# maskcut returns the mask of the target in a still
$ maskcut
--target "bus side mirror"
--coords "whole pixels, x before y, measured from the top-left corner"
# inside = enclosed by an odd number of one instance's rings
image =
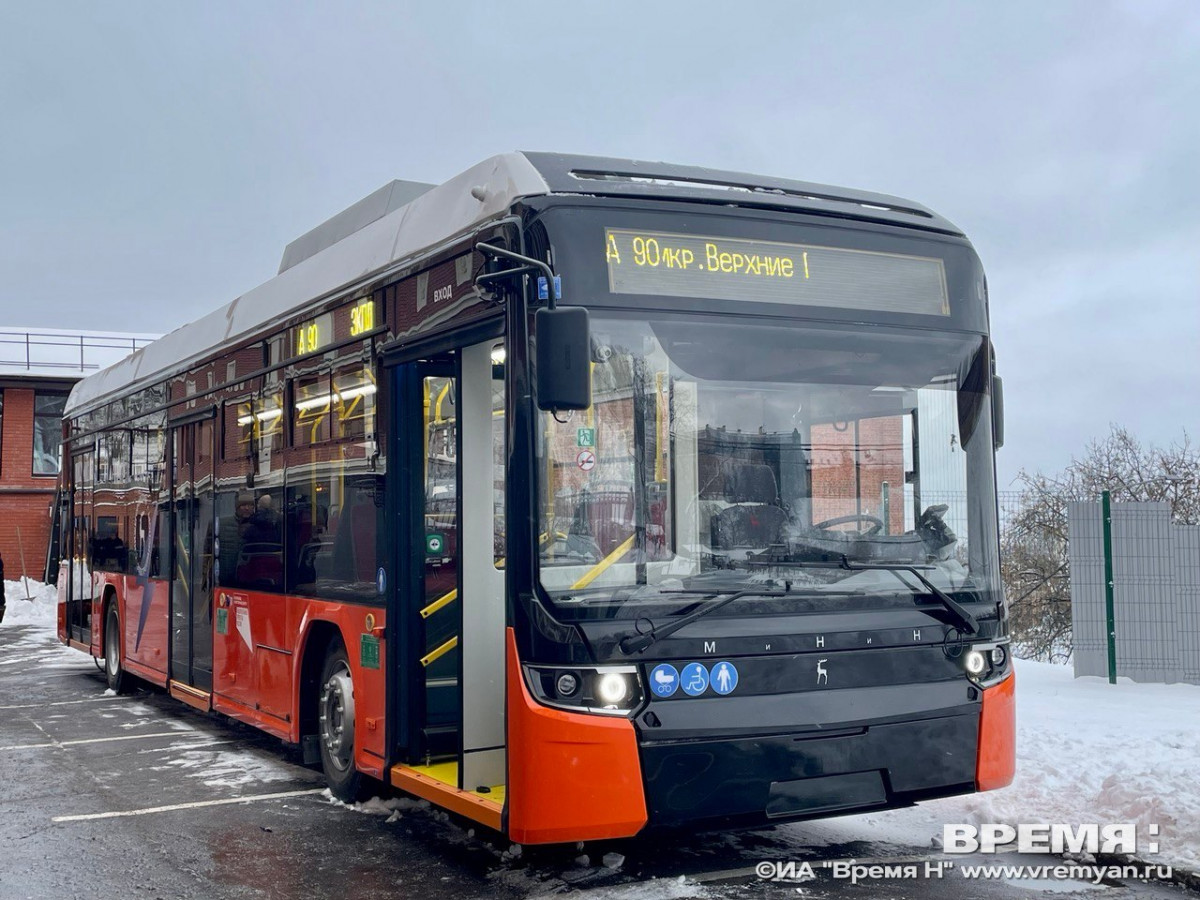
[[[1003,381],[1000,376],[993,374],[992,381],[992,397],[993,431],[994,447],[998,450],[1004,446],[1004,406]]]
[[[588,311],[582,307],[539,308],[535,315],[536,345],[536,384],[538,409],[545,411],[585,410],[591,406],[590,329]]]

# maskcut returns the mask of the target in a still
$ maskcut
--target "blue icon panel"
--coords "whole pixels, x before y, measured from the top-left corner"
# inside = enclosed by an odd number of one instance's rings
[[[712,667],[710,675],[710,682],[713,690],[720,695],[728,695],[736,689],[739,677],[736,667],[730,661],[722,661],[717,663]]]
[[[709,683],[709,672],[701,663],[693,662],[685,666],[681,673],[681,686],[685,693],[691,696],[699,696],[707,690]]]
[[[675,667],[669,664],[660,664],[653,669],[650,675],[650,681],[651,689],[655,696],[664,698],[672,696],[678,690],[680,682],[679,673]]]

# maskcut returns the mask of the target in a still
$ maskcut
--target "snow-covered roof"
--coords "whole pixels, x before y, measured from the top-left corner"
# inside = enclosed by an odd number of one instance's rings
[[[958,235],[954,226],[917,204],[891,196],[775,178],[669,164],[545,153],[512,152],[492,157],[436,187],[389,184],[289,245],[278,275],[213,312],[174,331],[76,385],[67,403],[67,413],[85,412],[111,394],[149,385],[186,369],[217,349],[248,337],[271,323],[288,317],[315,300],[346,291],[417,258],[423,252],[502,215],[520,198],[548,194],[570,194],[688,200],[724,204],[780,207],[842,217],[867,218]],[[396,197],[407,202],[395,209]]]

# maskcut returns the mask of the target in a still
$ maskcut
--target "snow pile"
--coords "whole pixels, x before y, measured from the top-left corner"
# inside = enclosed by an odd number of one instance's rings
[[[924,846],[941,837],[943,823],[1048,823],[1083,824],[1138,823],[1139,849],[1149,862],[1200,867],[1200,780],[1196,773],[1198,755],[1197,728],[1200,724],[1200,687],[1191,685],[1136,684],[1123,678],[1114,686],[1099,678],[1074,678],[1070,667],[1021,660],[1017,662],[1018,761],[1015,782],[1003,790],[925,803],[908,809],[838,819],[838,830],[910,846],[915,841]],[[1146,842],[1157,840],[1160,853],[1149,854]],[[1149,825],[1160,827],[1158,838],[1149,837]]]
[[[4,581],[5,597],[7,608],[1,628],[6,628],[14,625],[37,624],[45,625],[52,631],[57,623],[57,588],[32,579],[19,579]],[[25,599],[32,596],[32,601]]]

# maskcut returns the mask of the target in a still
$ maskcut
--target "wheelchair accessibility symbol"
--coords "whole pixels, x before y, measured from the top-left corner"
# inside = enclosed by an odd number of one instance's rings
[[[699,696],[705,692],[709,684],[709,674],[706,668],[700,663],[689,663],[681,672],[681,685],[684,692],[690,696]]]

